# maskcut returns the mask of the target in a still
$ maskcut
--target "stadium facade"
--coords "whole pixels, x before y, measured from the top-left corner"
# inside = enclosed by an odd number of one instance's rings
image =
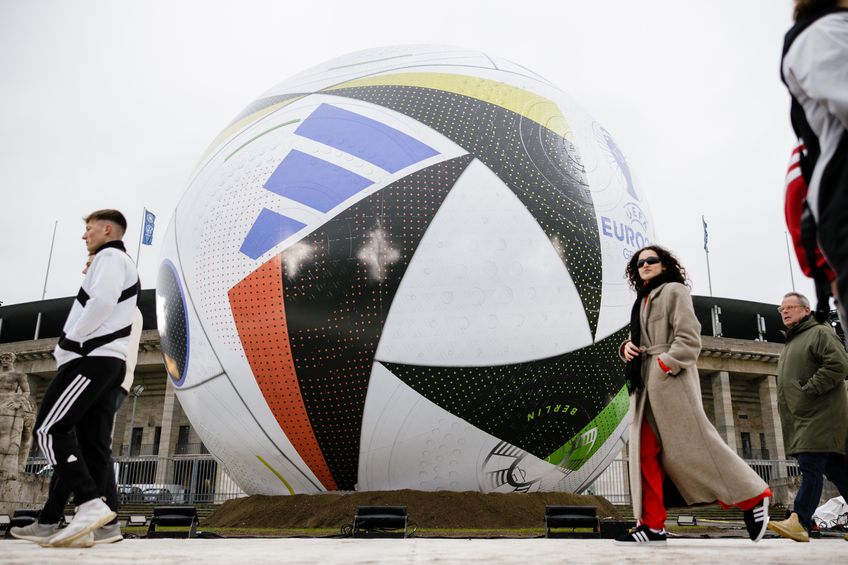
[[[705,411],[725,441],[769,481],[786,474],[787,464],[777,407],[777,361],[783,348],[782,324],[775,305],[730,299],[694,296],[696,313],[702,325],[702,350],[698,365]],[[203,445],[177,400],[173,386],[165,371],[156,324],[155,292],[145,289],[138,300],[144,321],[133,391],[116,416],[113,452],[120,466],[119,483],[140,486],[127,492],[140,498],[145,486],[160,488],[161,502],[215,502],[243,494]],[[56,370],[52,352],[74,298],[63,298],[0,307],[0,352],[9,351],[16,354],[17,370],[27,373],[35,402],[39,403]],[[626,452],[599,480],[594,492],[608,496],[613,502],[626,503],[628,498],[623,469],[626,462]],[[39,453],[33,450],[27,470],[35,473],[43,466]]]

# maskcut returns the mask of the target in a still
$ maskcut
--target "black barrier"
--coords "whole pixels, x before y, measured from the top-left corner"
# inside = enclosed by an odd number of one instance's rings
[[[352,532],[353,537],[398,537],[403,538],[407,537],[407,531],[408,519],[406,506],[358,506],[354,518]]]
[[[600,522],[601,533],[601,537],[605,539],[615,539],[628,533],[630,529],[636,527],[636,521],[626,521],[610,519],[605,519]]]
[[[9,537],[9,530],[11,527],[11,516],[7,514],[0,514],[0,537]]]
[[[575,506],[545,505],[545,537],[551,538],[570,537],[601,537],[600,525],[595,506]],[[575,531],[579,529],[591,529],[591,533]]]
[[[13,514],[10,523],[10,527],[24,527],[36,521],[39,515],[40,511],[39,509],[16,509]]]
[[[147,533],[147,538],[192,538],[196,536],[199,522],[196,508],[193,506],[167,506],[163,507],[155,507],[153,511],[153,515],[150,520]],[[181,531],[167,530],[169,531],[157,531],[157,527],[178,527],[187,528],[187,530]]]

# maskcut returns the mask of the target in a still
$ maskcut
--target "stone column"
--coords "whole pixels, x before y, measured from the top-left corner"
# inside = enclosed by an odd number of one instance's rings
[[[777,384],[775,375],[765,375],[759,383],[759,397],[766,444],[771,459],[785,460],[786,456],[780,418],[778,411]],[[776,477],[786,477],[786,465],[781,463],[777,465]]]
[[[158,454],[158,462],[155,482],[158,484],[163,484],[167,482],[170,461],[168,457],[172,454],[173,436],[176,429],[174,425],[178,411],[178,406],[175,393],[175,389],[172,383],[171,378],[165,375],[166,383],[161,422],[161,433]]]
[[[113,436],[112,448],[113,456],[125,456],[129,455],[129,448],[128,435],[131,433],[129,429],[130,425],[130,413],[132,401],[132,396],[128,395],[116,413],[113,429]]]
[[[718,371],[712,375],[712,387],[715,415],[715,423],[717,431],[733,451],[737,453],[737,443],[735,423],[733,415],[729,373],[725,371]]]

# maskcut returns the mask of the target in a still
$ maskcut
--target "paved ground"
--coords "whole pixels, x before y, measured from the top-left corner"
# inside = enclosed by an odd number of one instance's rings
[[[175,564],[198,563],[204,565],[303,563],[326,565],[335,564],[398,563],[428,564],[432,563],[493,564],[516,563],[590,563],[605,564],[640,563],[686,565],[693,564],[830,564],[848,563],[848,543],[839,538],[818,539],[808,543],[797,543],[790,540],[768,539],[756,544],[737,538],[701,539],[672,539],[666,548],[621,548],[609,540],[537,539],[381,539],[258,539],[126,540],[119,543],[86,549],[50,549],[20,540],[0,540],[0,561],[3,565],[106,564]]]

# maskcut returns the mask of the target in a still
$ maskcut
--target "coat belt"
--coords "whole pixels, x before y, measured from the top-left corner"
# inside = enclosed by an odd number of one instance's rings
[[[668,352],[672,344],[655,344],[645,349],[644,353],[651,355],[654,355]]]

